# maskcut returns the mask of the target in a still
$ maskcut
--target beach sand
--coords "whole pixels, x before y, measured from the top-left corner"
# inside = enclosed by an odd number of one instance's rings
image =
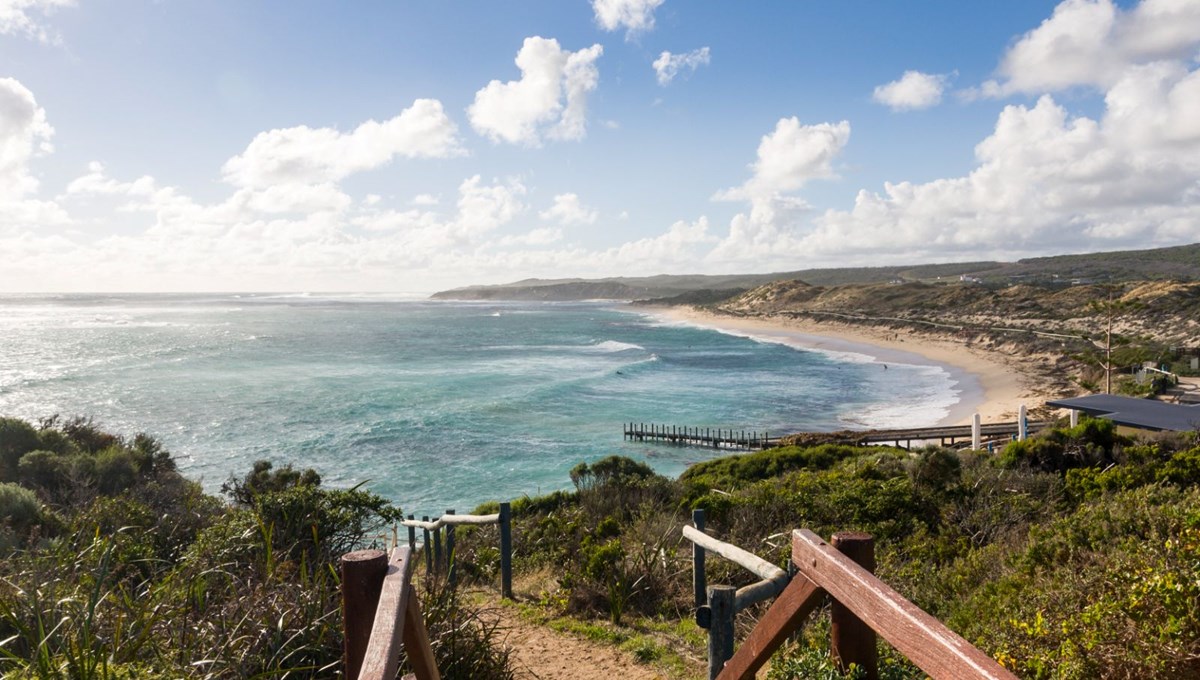
[[[960,399],[940,425],[969,424],[977,411],[984,423],[1014,421],[1022,403],[1030,410],[1042,406],[1049,397],[1041,387],[1036,365],[1024,357],[1013,357],[970,347],[952,339],[887,329],[879,329],[842,323],[817,322],[780,317],[749,318],[721,315],[689,307],[674,307],[653,310],[653,314],[671,321],[686,323],[788,344],[796,347],[867,354],[884,363],[888,362],[942,366],[958,383]]]

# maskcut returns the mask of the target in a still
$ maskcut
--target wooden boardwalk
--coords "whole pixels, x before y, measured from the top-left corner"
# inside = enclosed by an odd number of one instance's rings
[[[767,432],[639,423],[625,423],[624,439],[630,441],[668,443],[677,445],[736,450],[759,450],[779,446],[783,440],[795,439],[805,442],[862,445],[890,444],[903,448],[911,448],[914,442],[921,444],[936,442],[943,446],[954,446],[964,441],[969,444],[972,438],[972,425],[861,431],[845,430],[834,432],[802,432],[770,436]],[[1018,435],[1020,430],[1019,421],[1001,423],[983,424],[980,433],[983,441],[1005,440]],[[1047,421],[1027,421],[1027,433],[1031,434],[1049,425]]]

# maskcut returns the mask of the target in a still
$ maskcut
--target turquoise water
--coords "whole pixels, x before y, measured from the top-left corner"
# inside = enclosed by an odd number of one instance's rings
[[[214,491],[230,474],[243,474],[257,458],[316,468],[329,484],[348,486],[362,482],[414,513],[438,514],[447,507],[468,510],[482,500],[506,499],[569,487],[568,470],[579,462],[617,453],[644,460],[663,474],[676,475],[689,464],[715,455],[710,450],[623,442],[622,423],[639,422],[776,432],[893,425],[903,404],[905,426],[934,424],[955,400],[955,381],[938,367],[891,364],[887,371],[863,355],[819,353],[664,321],[614,303],[455,303],[382,296],[162,295],[63,295],[59,296],[0,296],[0,415],[37,419],[54,414],[91,416],[108,429],[127,434],[143,431],[163,439],[186,473]]]

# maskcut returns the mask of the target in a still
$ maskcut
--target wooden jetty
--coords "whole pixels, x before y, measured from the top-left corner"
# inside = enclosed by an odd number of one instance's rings
[[[711,428],[705,428],[639,423],[625,423],[624,428],[624,439],[631,441],[663,442],[680,445],[724,449],[747,450],[759,450],[774,447],[780,445],[780,437],[770,437],[767,432]]]
[[[779,446],[782,440],[794,438],[815,443],[837,443],[863,446],[867,445],[890,444],[902,448],[911,448],[914,442],[922,444],[936,441],[943,446],[956,446],[964,442],[969,445],[972,439],[972,425],[861,431],[845,430],[834,432],[802,432],[772,436],[765,432],[643,423],[625,423],[624,438],[630,441],[653,442],[721,449],[742,450],[759,450]],[[980,425],[980,435],[986,441],[1006,440],[1020,434],[1020,421]],[[1047,427],[1050,423],[1046,421],[1027,421],[1026,433],[1032,433]]]

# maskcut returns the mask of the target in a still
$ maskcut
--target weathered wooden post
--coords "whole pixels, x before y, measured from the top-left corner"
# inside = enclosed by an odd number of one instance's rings
[[[434,572],[439,576],[442,574],[444,562],[443,561],[441,534],[442,536],[442,528],[440,527],[433,531],[433,560]]]
[[[423,528],[423,552],[425,553],[426,565],[426,575],[432,578],[433,570],[433,556],[431,539],[431,535],[428,528]],[[422,516],[422,522],[429,522],[429,516]]]
[[[368,645],[384,579],[388,569],[388,558],[382,550],[363,550],[345,554],[340,559],[344,641],[342,650],[346,678],[358,678]]]
[[[875,631],[835,599],[831,605],[831,654],[839,670],[845,673],[852,663],[862,669],[866,680],[878,680],[878,663]],[[839,532],[834,534],[830,542],[832,546],[872,574],[875,570],[874,541],[870,534],[859,532]]]
[[[415,555],[416,532],[416,528],[412,526],[408,526],[408,542],[410,549]],[[415,519],[413,514],[409,514],[407,519],[411,521]]]
[[[451,589],[455,588],[456,582],[455,536],[456,527],[452,524],[446,524],[446,551],[448,582]],[[446,515],[455,515],[455,509],[446,509]]]
[[[511,506],[509,502],[501,502],[499,509],[500,542],[501,576],[501,589],[503,598],[513,599],[512,584],[512,549],[511,526]]]
[[[1018,424],[1018,441],[1025,441],[1028,435],[1027,428],[1027,407],[1023,404],[1019,407]]]
[[[981,447],[981,417],[979,413],[975,413],[972,422],[972,450],[979,450]]]
[[[1079,423],[1079,411],[1074,409],[1070,409],[1069,419],[1070,427],[1075,428]]]
[[[693,578],[695,602],[697,607],[704,606],[706,599],[705,549],[693,541]],[[705,527],[705,511],[701,509],[694,509],[692,513],[693,525],[699,531],[703,532]]]
[[[733,657],[735,605],[736,587],[719,585],[709,587],[707,591],[710,620],[708,646],[709,664],[709,680],[715,680],[728,660]]]

